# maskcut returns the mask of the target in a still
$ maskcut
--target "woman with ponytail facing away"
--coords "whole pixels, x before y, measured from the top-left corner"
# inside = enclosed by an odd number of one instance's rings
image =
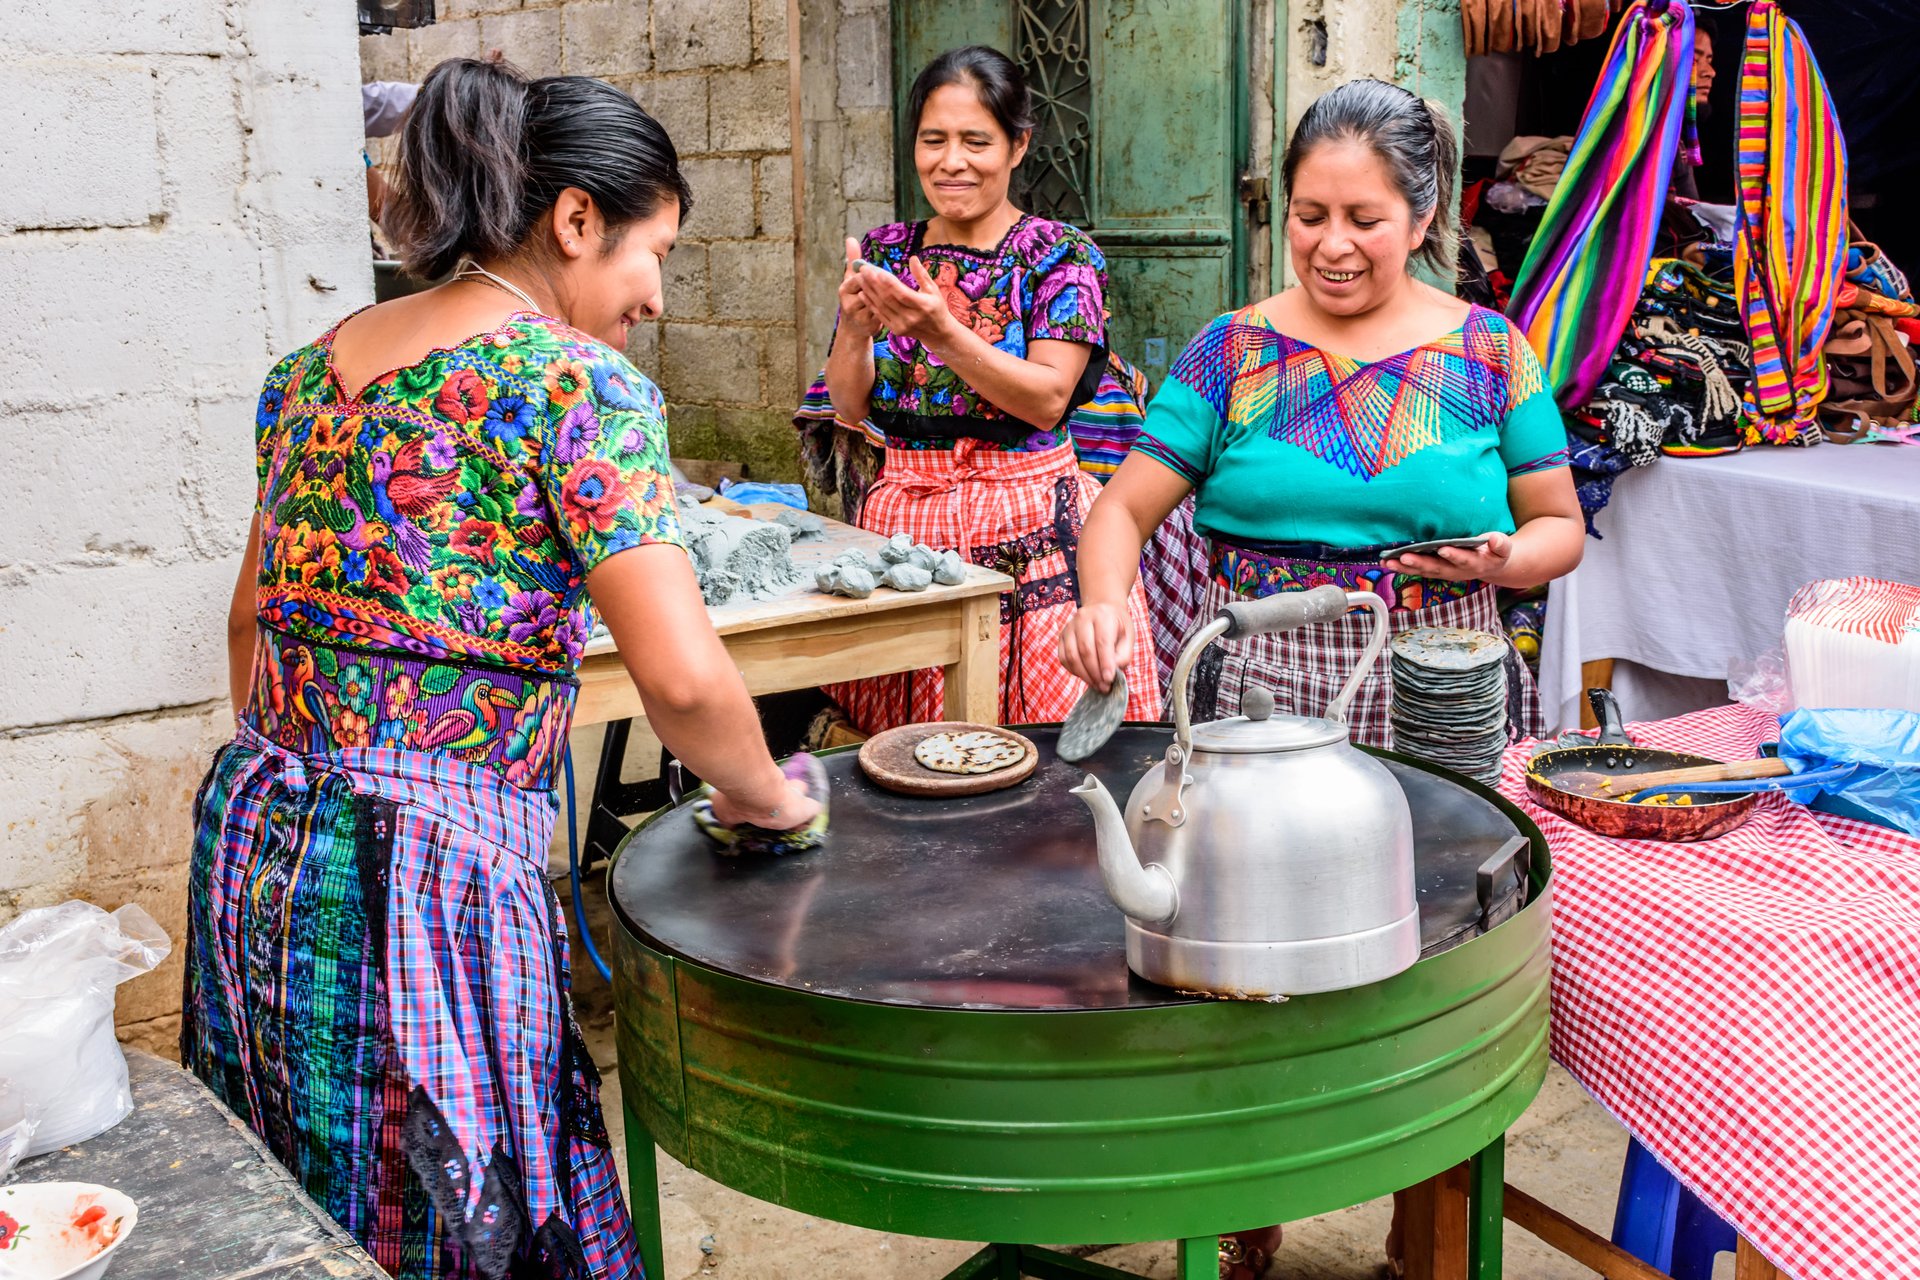
[[[744,686],[707,620],[675,514],[660,393],[620,355],[632,324],[662,313],[661,266],[693,201],[668,135],[628,95],[582,76],[528,80],[503,64],[460,59],[434,68],[407,118],[386,226],[412,274],[446,284],[356,313],[279,362],[267,377],[256,416],[257,509],[228,624],[235,739],[218,752],[195,801],[181,1056],[387,1271],[398,1279],[638,1276],[640,1269],[600,1111],[597,1074],[571,1017],[565,926],[544,874],[582,647],[597,609],[614,634],[656,733],[715,789],[715,817],[777,831],[812,827],[820,806],[770,759]]]

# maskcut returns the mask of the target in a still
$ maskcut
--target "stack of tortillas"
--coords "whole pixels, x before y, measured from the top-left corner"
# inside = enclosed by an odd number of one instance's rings
[[[1493,53],[1527,52],[1545,54],[1557,51],[1561,46],[1603,35],[1611,24],[1613,0],[1462,0],[1461,8],[1466,51],[1471,56]]]
[[[1034,744],[1024,736],[1003,728],[960,722],[936,722],[901,726],[877,735],[862,746],[858,757],[863,770],[877,785],[906,795],[957,796],[979,794],[1013,785],[1031,775],[1039,758]]]

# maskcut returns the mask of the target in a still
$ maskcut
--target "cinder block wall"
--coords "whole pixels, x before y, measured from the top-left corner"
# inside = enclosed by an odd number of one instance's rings
[[[111,908],[137,900],[181,939],[191,798],[214,746],[228,734],[223,620],[254,500],[253,406],[271,362],[371,296],[355,78],[355,15],[341,0],[19,0],[9,7],[6,37],[12,119],[7,180],[0,187],[0,276],[8,280],[9,323],[0,327],[0,473],[10,480],[11,516],[0,524],[0,922],[25,909],[80,896]],[[127,1036],[164,1049],[177,1033],[178,956],[160,974],[121,988],[119,1011]]]
[[[668,128],[695,190],[696,204],[668,266],[665,320],[634,329],[628,355],[667,395],[673,450],[682,457],[745,460],[758,478],[797,479],[794,435],[787,423],[809,376],[796,368],[791,138],[789,99],[787,0],[526,0],[441,0],[438,22],[429,27],[360,38],[364,80],[422,79],[444,57],[481,55],[496,48],[528,75],[580,74],[604,78],[628,92]],[[376,152],[376,160],[392,155],[390,143]]]

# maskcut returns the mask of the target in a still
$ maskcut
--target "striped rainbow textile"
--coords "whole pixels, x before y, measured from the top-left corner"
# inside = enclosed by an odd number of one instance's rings
[[[1567,412],[1583,407],[1592,397],[1624,332],[1642,287],[1683,132],[1692,76],[1695,19],[1685,0],[1635,0],[1623,15],[1565,167],[1516,280],[1508,312],[1538,354],[1558,404]]]
[[[1746,442],[1808,445],[1821,441],[1815,412],[1828,387],[1821,350],[1832,323],[1836,296],[1843,280],[1848,238],[1845,142],[1821,72],[1799,27],[1770,0],[1756,0],[1751,9],[1740,86],[1737,157],[1740,198],[1735,253],[1736,288],[1752,348],[1755,375],[1747,394]]]
[[[1143,428],[1149,386],[1144,375],[1117,353],[1108,353],[1107,365],[1092,399],[1070,411],[1066,423],[1081,469],[1103,484],[1113,476]]]

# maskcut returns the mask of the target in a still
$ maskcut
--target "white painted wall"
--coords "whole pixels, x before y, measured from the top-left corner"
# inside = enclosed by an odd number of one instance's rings
[[[113,907],[137,899],[180,939],[191,798],[212,748],[226,737],[224,616],[253,502],[252,416],[259,385],[272,361],[369,299],[356,16],[348,0],[11,0],[0,49],[8,122],[0,148],[0,279],[8,306],[0,331],[0,472],[10,497],[0,527],[0,922],[22,909],[79,896]],[[167,1018],[178,1004],[177,960],[121,993],[122,1022]]]

